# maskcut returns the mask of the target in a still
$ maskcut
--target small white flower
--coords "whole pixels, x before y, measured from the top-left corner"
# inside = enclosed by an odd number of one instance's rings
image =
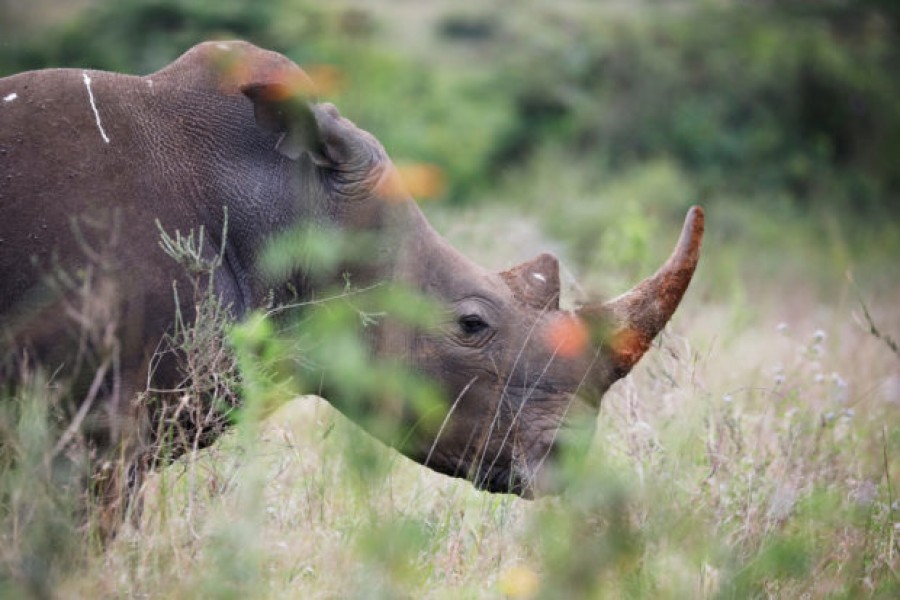
[[[731,394],[725,394],[722,399],[724,403],[731,403],[733,400],[733,398]]]
[[[813,335],[813,341],[818,344],[824,341],[827,336],[825,331],[821,329],[817,329]]]
[[[776,327],[776,331],[780,333],[785,333],[788,329],[789,328],[788,324],[784,322],[780,322]]]

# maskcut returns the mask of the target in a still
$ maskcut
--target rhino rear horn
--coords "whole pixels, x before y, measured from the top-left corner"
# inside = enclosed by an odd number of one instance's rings
[[[693,206],[687,213],[679,241],[669,258],[659,270],[626,293],[603,304],[594,303],[583,306],[578,312],[579,316],[591,325],[593,330],[600,331],[601,350],[611,361],[614,372],[619,378],[627,374],[649,348],[654,338],[665,326],[675,311],[687,289],[698,264],[704,228],[704,211],[698,206]]]
[[[531,307],[540,310],[558,310],[560,291],[559,264],[557,258],[551,254],[543,253],[531,260],[523,263],[499,274],[518,300]]]

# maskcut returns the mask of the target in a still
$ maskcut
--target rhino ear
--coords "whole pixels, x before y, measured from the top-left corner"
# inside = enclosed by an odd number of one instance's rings
[[[557,258],[550,254],[544,253],[531,260],[516,266],[500,274],[518,300],[533,308],[541,310],[558,310],[560,291],[559,266]]]
[[[298,82],[286,81],[256,82],[243,85],[240,89],[254,104],[254,113],[257,124],[263,129],[280,135],[276,148],[280,153],[292,160],[297,160],[303,152],[309,152],[315,162],[324,162],[326,154],[316,119],[309,103],[312,99],[310,93],[312,84],[304,75],[304,80]]]

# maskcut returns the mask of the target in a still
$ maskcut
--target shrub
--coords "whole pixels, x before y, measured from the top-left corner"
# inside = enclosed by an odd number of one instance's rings
[[[522,24],[510,44],[509,65],[502,71],[517,108],[515,124],[495,158],[501,164],[517,161],[551,138],[581,154],[601,153],[617,167],[656,158],[671,158],[713,190],[784,190],[807,205],[836,200],[857,209],[891,209],[900,185],[900,168],[889,158],[900,152],[900,85],[892,69],[900,56],[894,31],[881,13],[858,7],[834,18],[827,8],[800,11],[735,3],[718,7],[695,2],[676,10],[641,11],[599,19],[560,17],[562,24]]]

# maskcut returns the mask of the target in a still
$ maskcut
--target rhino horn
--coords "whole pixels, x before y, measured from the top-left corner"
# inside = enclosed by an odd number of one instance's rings
[[[623,377],[637,363],[672,316],[688,287],[698,263],[704,227],[704,211],[698,206],[693,206],[687,213],[679,241],[670,257],[654,275],[646,279],[624,294],[604,303],[589,303],[578,309],[578,315],[591,326],[593,332],[600,332],[599,339],[602,353],[609,359],[616,378]]]
[[[533,308],[540,310],[558,310],[560,291],[559,264],[557,258],[550,254],[545,253],[499,274],[513,293],[517,300]]]

